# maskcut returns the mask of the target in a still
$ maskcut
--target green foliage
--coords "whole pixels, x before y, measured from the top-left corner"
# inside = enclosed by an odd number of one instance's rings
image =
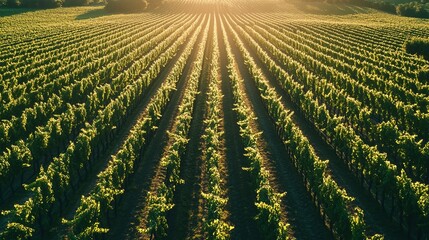
[[[46,9],[51,8],[57,8],[63,6],[83,6],[87,5],[92,2],[94,1],[92,0],[0,0],[0,7],[1,5],[5,5],[8,7],[14,7],[35,8]]]
[[[355,5],[376,9],[387,13],[396,14],[401,16],[421,18],[429,18],[429,13],[425,6],[424,1],[416,1],[397,4],[393,3],[390,1],[384,1],[362,0],[351,0],[349,1]]]
[[[94,1],[92,0],[64,0],[64,6],[85,6],[91,3],[92,2]]]
[[[421,83],[425,84],[429,84],[429,66],[427,66],[425,67],[420,70],[419,69],[418,75],[418,79]]]
[[[15,7],[19,7],[21,5],[21,1],[19,0],[5,0],[4,4],[8,7],[10,7],[14,8]]]
[[[181,164],[181,157],[184,153],[188,142],[187,138],[194,109],[194,103],[196,98],[203,61],[204,49],[208,33],[208,28],[204,31],[203,40],[199,45],[194,68],[189,78],[189,85],[184,94],[182,102],[178,108],[178,112],[175,123],[174,132],[168,132],[169,142],[173,143],[167,147],[166,153],[161,160],[161,165],[166,168],[166,176],[163,183],[156,191],[156,193],[149,193],[148,212],[148,222],[146,228],[142,229],[138,229],[141,234],[147,234],[156,239],[166,237],[166,230],[168,226],[166,219],[167,212],[173,207],[173,199],[176,188],[179,184],[183,184],[184,180],[180,178]],[[185,58],[180,58],[181,62]]]
[[[288,228],[289,224],[285,223],[281,218],[281,200],[285,195],[285,193],[277,193],[271,186],[269,180],[269,172],[262,165],[263,159],[258,144],[260,133],[255,133],[251,126],[255,118],[252,111],[247,105],[244,100],[244,94],[240,88],[243,80],[239,78],[235,67],[236,62],[232,54],[232,50],[228,40],[223,21],[221,27],[225,43],[228,60],[228,73],[229,71],[233,91],[235,111],[238,119],[237,123],[240,129],[240,134],[244,147],[245,152],[244,156],[249,160],[250,164],[249,172],[250,172],[254,181],[252,185],[256,194],[256,199],[254,200],[257,210],[255,218],[258,224],[258,227],[264,239],[274,239],[281,240],[288,239]],[[285,113],[278,113],[283,116]]]
[[[0,233],[0,237],[3,239],[27,239],[31,237],[35,231],[33,226],[35,219],[33,209],[34,203],[31,198],[30,200],[21,205],[16,204],[12,210],[2,211],[2,215],[4,215],[7,217],[11,217],[4,231]]]
[[[218,239],[223,240],[230,239],[230,233],[234,227],[227,222],[223,212],[228,200],[225,196],[225,190],[222,185],[222,177],[220,171],[220,163],[222,159],[221,152],[221,137],[223,134],[220,124],[222,120],[221,115],[222,95],[219,87],[220,83],[219,68],[219,55],[220,55],[217,35],[217,31],[213,31],[213,47],[210,66],[209,85],[209,89],[207,94],[206,111],[206,117],[204,121],[205,128],[202,137],[204,145],[204,150],[202,154],[204,165],[207,187],[202,193],[202,197],[205,199],[204,206],[205,213],[203,229],[207,239],[214,240]],[[214,29],[217,29],[217,20],[214,23]]]
[[[137,229],[143,234],[148,234],[151,236],[150,239],[164,239],[167,237],[168,223],[167,225],[166,213],[173,208],[174,204],[167,203],[167,198],[161,194],[160,196],[159,196],[150,192],[148,194],[148,207],[149,213],[147,219],[147,229]],[[161,193],[167,191],[166,186],[162,185],[159,191]]]
[[[380,128],[381,135],[398,130],[398,138],[389,140],[388,144],[395,144],[391,149],[403,149],[397,153],[405,166],[412,166],[407,168],[407,174],[403,168],[400,172],[397,166],[389,161],[386,154],[380,152],[374,147],[365,144],[354,125],[369,126],[376,125],[363,118],[357,109],[362,108],[356,103],[340,96],[343,90],[371,107],[373,111],[387,119],[393,118],[406,126],[413,126],[417,118],[426,118],[427,114],[413,113],[411,109],[415,106],[395,103],[392,96],[379,97],[384,94],[380,91],[369,90],[368,86],[358,87],[363,90],[354,92],[359,84],[337,70],[341,64],[337,59],[325,60],[336,67],[330,67],[317,60],[323,57],[319,52],[312,58],[308,57],[309,48],[305,47],[302,54],[295,51],[302,47],[297,41],[286,44],[282,42],[284,38],[270,34],[259,34],[255,29],[262,32],[262,28],[253,28],[247,27],[245,32],[242,27],[238,26],[239,32],[264,63],[269,66],[269,70],[279,81],[282,89],[287,93],[307,118],[334,148],[358,179],[368,182],[370,191],[375,187],[383,189],[383,194],[390,196],[397,201],[403,215],[412,223],[418,222],[416,231],[422,231],[428,220],[421,209],[426,209],[426,202],[421,200],[423,196],[419,189],[414,185],[410,184],[412,177],[416,176],[420,179],[425,179],[420,172],[428,166],[417,159],[425,159],[417,156],[426,156],[420,141],[405,131],[400,131],[394,127],[396,121]],[[322,186],[315,180],[309,182],[317,185],[310,187],[318,194],[324,194],[320,198],[321,204],[331,222],[334,232],[347,238],[353,234],[357,236],[361,235],[353,232],[350,214],[346,209],[350,200],[347,195],[330,180],[324,177]],[[302,138],[299,130],[291,131],[293,126],[287,127],[289,121],[283,118],[276,120],[280,133],[289,149],[295,157],[296,164],[299,171],[304,171],[304,175],[314,176],[315,167],[309,167],[313,161],[308,161],[308,151],[303,151],[306,147],[305,141],[296,139]],[[256,64],[249,60],[248,67],[260,89],[263,98],[274,119],[278,119],[280,115],[275,107],[276,97],[268,97],[269,91],[264,79],[260,77]],[[324,80],[305,68],[308,68],[344,88],[336,92],[334,85],[326,86],[325,91],[319,91]],[[267,49],[284,67],[280,67],[263,49]],[[428,133],[406,127],[410,131],[414,131],[422,137]],[[251,59],[245,49],[238,43],[245,57]],[[365,126],[367,133],[372,134],[374,128]],[[278,50],[277,45],[284,49],[292,49],[284,53]],[[335,207],[326,199],[335,199]],[[364,124],[354,122],[353,115]],[[335,97],[326,100],[327,93]],[[337,117],[338,111],[343,112],[343,116]],[[298,63],[294,58],[300,59],[303,64]],[[373,102],[367,100],[370,94]],[[337,103],[331,104],[331,99]],[[390,113],[382,112],[388,109]],[[318,92],[314,96],[312,91]],[[349,126],[346,122],[352,122]],[[346,82],[350,84],[341,85]]]
[[[44,9],[49,8],[55,8],[63,6],[64,0],[22,0],[22,6],[28,8],[40,8]]]
[[[71,239],[80,239],[85,240],[94,239],[94,237],[100,234],[104,234],[108,232],[108,229],[100,227],[100,205],[95,199],[91,198],[86,198],[82,196],[81,204],[77,210],[76,215],[74,219],[70,221],[64,219],[63,223],[71,227],[71,233],[69,234]]]
[[[0,237],[3,239],[29,239],[32,235],[34,231],[34,229],[26,226],[20,223],[15,222],[11,222],[7,224],[6,229],[8,229],[4,232],[0,234]]]
[[[214,220],[210,222],[206,221],[205,220],[203,228],[204,226],[205,231],[207,231],[208,235],[207,239],[210,240],[226,240],[230,239],[230,233],[233,229],[234,227],[219,219],[214,219]]]
[[[109,211],[114,210],[115,204],[124,192],[128,178],[134,171],[134,165],[141,153],[146,141],[147,136],[155,131],[165,109],[168,103],[182,72],[193,45],[195,43],[198,31],[192,35],[191,41],[186,45],[185,52],[174,66],[170,74],[157,91],[145,110],[144,117],[134,126],[126,140],[119,150],[117,154],[112,157],[107,167],[103,171],[98,174],[98,180],[96,185],[92,192],[86,197],[82,198],[81,203],[73,219],[65,222],[68,222],[71,228],[71,235],[74,236],[99,234],[103,234],[109,229],[101,225],[103,219],[107,218]],[[109,107],[114,106],[113,108],[100,113],[103,117],[100,123],[95,123],[95,126],[99,126],[97,132],[112,130],[111,126],[113,119],[126,117],[126,110],[130,108],[130,105],[136,102],[143,91],[147,86],[159,73],[168,60],[172,58],[180,45],[184,43],[191,31],[195,29],[196,23],[185,25],[178,29],[179,31],[189,27],[182,36],[175,41],[169,50],[152,65],[153,69],[148,71],[123,92]],[[151,226],[145,229],[139,231],[143,233],[158,234],[164,236],[166,229],[165,212],[171,209],[173,206],[165,196],[169,196],[170,188],[161,188],[168,191],[153,194],[150,203],[154,205],[149,208],[150,222]],[[122,117],[119,113],[123,113]]]
[[[420,38],[414,37],[412,38],[407,40],[404,44],[404,50],[408,53],[412,54],[416,54],[422,56],[426,59],[429,60],[429,39],[427,38]],[[419,74],[419,79],[425,80],[427,77],[428,72],[427,67],[426,68],[422,70]]]
[[[203,219],[204,224],[203,227],[204,230],[207,234],[207,239],[212,240],[225,240],[230,239],[230,232],[235,228],[226,222],[227,221],[222,220],[222,211],[227,203],[227,199],[221,197],[217,194],[207,193],[201,193],[206,202],[205,203],[207,211],[207,217]]]
[[[364,219],[364,215],[363,210],[359,208],[355,208],[354,213],[351,217],[351,221],[352,237],[351,239],[356,240],[362,240],[366,238],[365,233],[366,223],[365,225]]]
[[[398,4],[396,7],[396,13],[401,16],[411,17],[424,18],[429,18],[429,12],[426,10],[425,5],[417,2],[409,2],[411,3]]]
[[[243,43],[239,38],[237,33],[233,31],[234,38],[245,59],[245,62],[249,71],[252,75],[271,118],[275,120],[279,136],[281,137],[293,158],[294,163],[299,172],[304,176],[312,191],[316,196],[325,214],[328,218],[331,224],[332,230],[337,234],[345,238],[351,238],[353,233],[356,236],[360,235],[352,230],[352,223],[353,219],[349,217],[353,213],[348,210],[348,206],[353,199],[349,197],[346,191],[340,188],[334,180],[326,173],[326,168],[322,166],[328,164],[317,157],[308,140],[297,126],[292,123],[291,114],[282,104],[280,98],[275,91],[262,76],[261,70],[256,64],[245,47]],[[280,71],[273,74],[276,76],[285,78],[287,74],[282,72],[272,60],[242,28],[238,27],[239,31],[254,48],[271,71]],[[302,88],[289,83],[288,91],[294,91],[295,98],[300,101],[302,109],[319,109],[319,107],[306,107],[304,106],[316,103],[310,99],[310,93],[304,93]],[[317,120],[317,115],[312,117]],[[329,117],[329,113],[323,116]],[[363,237],[366,233],[360,233]],[[270,47],[275,51],[277,49]],[[321,170],[322,172],[314,174]],[[313,114],[317,113],[314,110]],[[322,126],[322,123],[317,124]]]

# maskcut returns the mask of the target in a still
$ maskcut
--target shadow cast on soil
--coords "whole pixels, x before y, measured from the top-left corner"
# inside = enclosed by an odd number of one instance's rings
[[[4,17],[16,15],[25,13],[30,12],[38,11],[40,9],[24,8],[7,8],[1,7],[0,10],[0,17]]]

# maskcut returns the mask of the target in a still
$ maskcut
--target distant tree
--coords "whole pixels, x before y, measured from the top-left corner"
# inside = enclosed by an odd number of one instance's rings
[[[64,6],[84,6],[88,5],[92,2],[94,1],[88,0],[65,0],[64,2]]]
[[[41,9],[50,8],[55,8],[63,6],[64,0],[22,0],[22,6],[28,8],[43,8]]]
[[[21,4],[20,0],[6,0],[6,6],[9,7],[19,7]]]
[[[409,2],[411,3],[406,3],[397,5],[396,8],[396,13],[401,16],[413,17],[422,18],[429,18],[429,12],[426,10],[425,5],[417,2]]]
[[[52,8],[61,7],[63,5],[64,1],[65,0],[39,0],[40,2],[40,7],[43,8]]]
[[[106,1],[104,0],[0,0],[0,6],[15,7],[36,8],[46,9],[49,8],[55,8],[63,6],[83,6],[88,5],[91,3],[103,3]],[[133,2],[130,0],[125,0],[128,2]],[[116,1],[122,1],[120,0],[113,0]]]
[[[21,5],[22,7],[31,8],[37,8],[39,5],[38,1],[32,0],[22,0],[22,5]]]
[[[405,42],[404,45],[404,50],[408,53],[412,54],[416,54],[422,56],[426,59],[429,60],[429,39],[423,38],[419,38],[413,37]],[[423,79],[424,74],[423,72],[423,75],[421,76]]]

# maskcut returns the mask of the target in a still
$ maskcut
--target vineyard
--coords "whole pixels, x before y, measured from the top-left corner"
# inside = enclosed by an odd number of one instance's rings
[[[280,1],[204,0],[169,0],[159,8],[140,14],[106,14],[102,7],[79,7],[32,11],[0,9],[0,239],[384,239],[429,239],[429,61],[420,56],[405,53],[403,43],[412,37],[429,38],[429,20],[400,17],[346,4],[298,3]]]

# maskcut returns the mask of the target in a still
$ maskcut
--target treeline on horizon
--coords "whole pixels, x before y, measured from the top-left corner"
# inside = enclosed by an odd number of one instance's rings
[[[423,18],[429,18],[429,12],[426,8],[424,2],[411,2],[398,4],[396,5],[392,3],[384,1],[357,0],[351,0],[351,4],[352,3],[359,6],[373,8],[385,12],[402,16],[410,17]]]
[[[396,4],[392,2],[383,0],[302,0],[308,2],[315,2],[338,3],[347,3],[352,4],[357,6],[370,8],[392,14],[395,14],[400,16],[422,18],[429,18],[429,0],[413,1],[402,3]]]
[[[92,4],[106,4],[106,10],[110,12],[138,12],[143,11],[149,8],[155,8],[162,4],[164,0],[0,0],[0,6],[3,6],[15,8],[19,7],[26,8],[38,8],[42,9],[55,8],[65,6],[86,6]]]
[[[0,6],[13,7],[36,8],[53,8],[65,6],[85,6],[93,3],[97,4],[102,3],[106,4],[106,10],[110,12],[138,12],[143,11],[149,8],[155,8],[162,4],[163,0],[0,0]],[[425,4],[429,4],[429,0],[423,0],[420,2],[412,2],[396,4],[382,0],[381,1],[363,0],[304,0],[305,2],[320,1],[331,3],[350,3],[358,6],[372,8],[385,12],[402,16],[421,18],[429,18],[429,12]]]
[[[32,8],[42,8],[40,9],[55,8],[65,6],[85,6],[91,4],[95,4],[104,3],[104,0],[0,0],[0,6],[2,5],[8,7],[17,8],[15,7]]]

